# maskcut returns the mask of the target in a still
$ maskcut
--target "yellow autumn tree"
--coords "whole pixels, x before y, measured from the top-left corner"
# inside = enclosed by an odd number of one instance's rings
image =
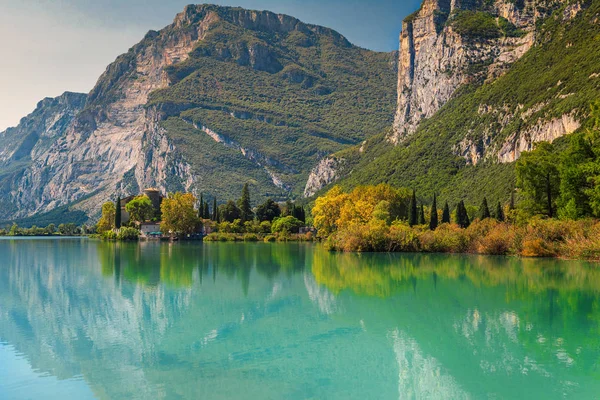
[[[315,205],[312,210],[313,219],[313,223],[320,237],[327,237],[337,230],[337,222],[340,216],[341,209],[348,200],[348,194],[344,193],[340,186],[336,185],[329,191],[325,195],[320,197],[316,200]]]
[[[114,202],[105,202],[102,207],[102,215],[97,225],[97,230],[100,234],[110,230],[115,227],[115,222],[116,208]]]
[[[194,207],[198,200],[190,193],[182,193],[178,192],[174,194],[170,194],[168,198],[163,199],[161,206],[162,218],[161,231],[180,235],[185,234],[190,234],[196,232],[201,223]]]

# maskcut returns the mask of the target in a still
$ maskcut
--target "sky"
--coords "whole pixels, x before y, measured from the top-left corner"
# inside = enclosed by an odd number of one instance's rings
[[[175,15],[194,0],[0,0],[0,131],[17,124],[21,118],[33,111],[38,101],[46,97],[55,97],[67,91],[88,93],[109,64],[140,40],[149,29],[158,30],[171,23]],[[288,14],[308,23],[322,25],[335,29],[356,45],[377,51],[390,51],[398,48],[398,38],[403,18],[418,8],[420,0],[213,0],[212,3]]]

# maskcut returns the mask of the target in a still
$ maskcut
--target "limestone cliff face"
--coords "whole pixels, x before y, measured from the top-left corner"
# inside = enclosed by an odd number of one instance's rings
[[[343,162],[345,160],[334,157],[326,157],[319,162],[312,170],[307,181],[304,192],[304,197],[310,197],[316,194],[321,189],[338,179],[338,172],[339,167]]]
[[[519,9],[514,1],[499,0],[491,5],[477,5],[472,2],[462,2],[458,0],[425,0],[420,10],[404,20],[400,40],[398,90],[398,103],[393,132],[388,139],[397,144],[414,132],[422,119],[430,117],[444,105],[461,85],[477,79],[493,79],[503,72],[509,65],[520,58],[534,44],[534,32],[536,15],[535,2],[526,0]],[[497,18],[503,18],[520,30],[519,35],[508,36],[504,34],[499,37],[474,37],[462,29],[456,29],[455,23],[463,12],[481,12]]]
[[[52,145],[55,140],[63,135],[77,114],[83,109],[86,99],[86,94],[66,92],[57,98],[46,98],[39,102],[35,110],[29,115],[21,119],[18,126],[0,133],[0,165],[6,166],[11,163],[33,159]]]

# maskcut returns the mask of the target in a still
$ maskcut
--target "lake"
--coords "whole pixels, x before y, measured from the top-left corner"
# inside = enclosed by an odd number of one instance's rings
[[[111,243],[82,239],[4,239],[0,243],[0,399],[409,399],[596,399],[600,397],[600,271],[594,263],[456,255],[396,254],[337,254],[312,244],[156,243]]]

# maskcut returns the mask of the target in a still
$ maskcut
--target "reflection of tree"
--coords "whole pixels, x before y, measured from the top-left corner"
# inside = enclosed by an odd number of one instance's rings
[[[154,286],[161,282],[174,287],[190,287],[193,283],[194,271],[198,271],[197,275],[201,284],[204,279],[216,280],[219,275],[240,281],[243,292],[247,295],[250,285],[251,274],[254,269],[258,274],[272,280],[283,272],[289,276],[304,270],[308,246],[304,244],[253,244],[213,243],[208,244],[188,243],[163,244],[154,242],[126,243],[99,242],[97,246],[98,257],[103,275],[127,280],[131,282]]]

